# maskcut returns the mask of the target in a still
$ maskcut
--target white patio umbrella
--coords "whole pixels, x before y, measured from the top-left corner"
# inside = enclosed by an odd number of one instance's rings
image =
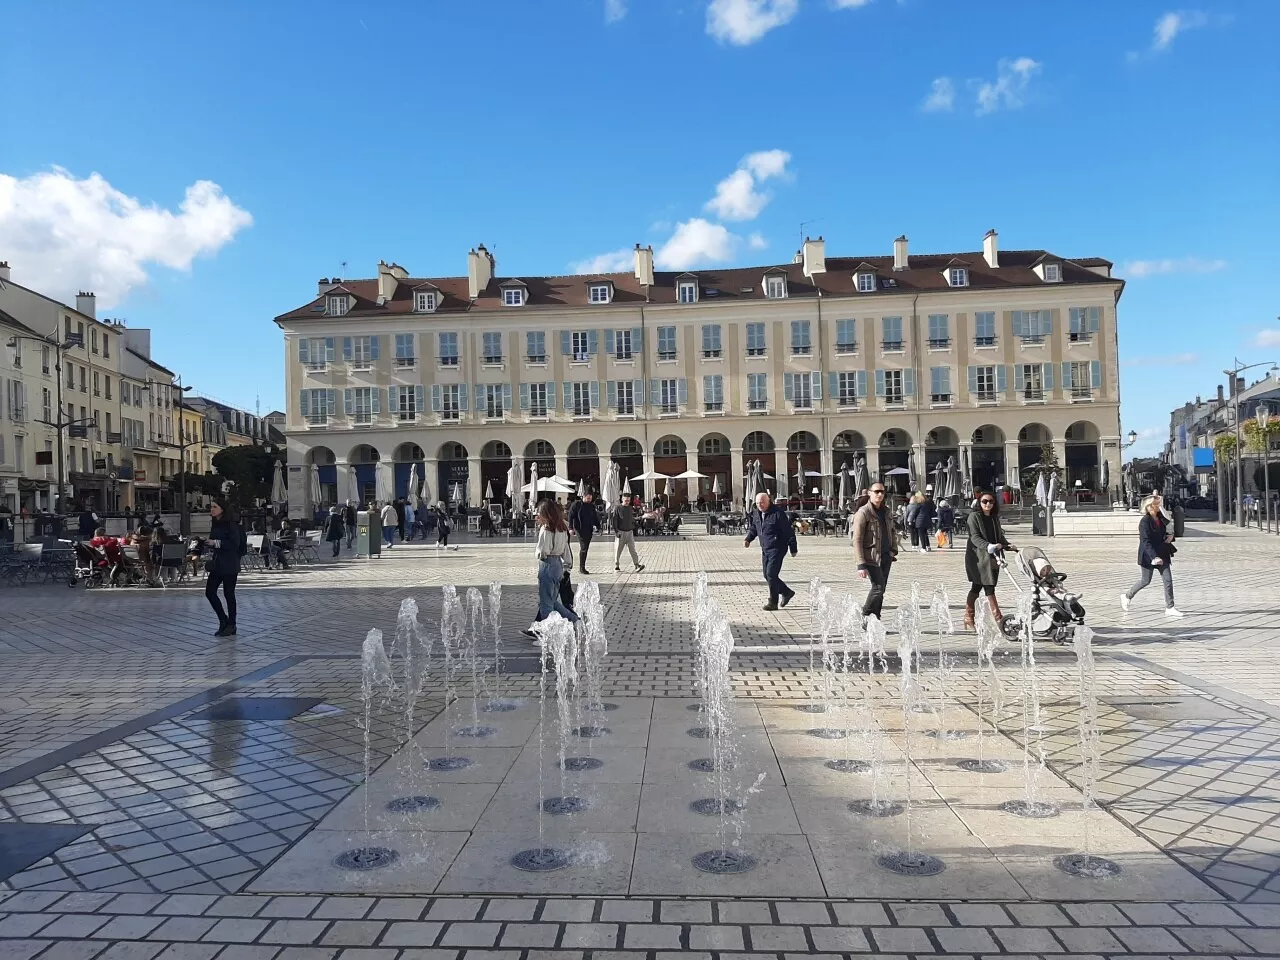
[[[277,468],[273,474],[273,480],[271,497],[271,501],[276,504],[286,503],[288,499],[287,486],[284,463],[282,461],[277,464]]]
[[[693,502],[694,500],[692,481],[706,477],[707,476],[694,469],[687,469],[681,473],[676,475],[671,479],[682,480],[686,480],[686,496],[687,502]]]
[[[555,476],[539,478],[522,488],[523,492],[533,492],[535,483],[538,492],[548,492],[568,494],[575,492],[575,488],[562,478]]]
[[[862,490],[869,487],[869,480],[866,460],[863,455],[859,455],[855,458],[852,478],[852,488],[854,497],[860,495]]]
[[[586,491],[585,480],[580,479],[576,490],[576,494],[579,499],[584,498]]]
[[[629,479],[623,482],[622,493],[629,497],[633,494],[630,485],[630,481]]]
[[[712,491],[713,497],[718,503],[721,498],[721,490],[719,480],[719,475],[717,474],[713,480]]]
[[[530,501],[530,510],[537,502],[537,496],[536,496],[538,477],[538,464],[536,460],[531,462],[530,472],[530,484],[526,487],[521,487],[522,491],[529,493]]]
[[[1047,503],[1047,491],[1045,474],[1043,470],[1039,472],[1035,490],[1036,502],[1042,505]]]
[[[382,502],[388,502],[394,499],[393,476],[391,463],[387,461],[380,461],[376,467],[375,474],[377,499]]]
[[[839,481],[837,494],[839,507],[843,507],[848,498],[848,491],[849,471],[847,463],[842,463],[839,473]]]
[[[347,499],[354,500],[358,506],[361,501],[360,491],[358,477],[355,466],[349,464],[347,469],[348,491]]]
[[[429,505],[432,503],[432,494],[428,475],[424,472],[421,483],[419,494],[420,502],[424,502]]]
[[[516,499],[522,485],[523,467],[522,461],[513,457],[506,478],[506,496],[510,498],[513,512],[518,505]]]
[[[786,470],[782,469],[776,479],[776,499],[780,501],[788,497],[788,478]],[[768,477],[768,475],[762,473],[762,477]]]
[[[620,497],[620,472],[616,463],[611,461],[602,482],[602,496],[608,509],[614,509]]]
[[[418,468],[416,463],[412,463],[408,480],[406,495],[409,501],[416,510],[419,506],[418,483]]]
[[[313,463],[310,467],[309,474],[309,485],[310,501],[312,510],[321,505],[322,498],[318,464]]]
[[[1101,464],[1100,473],[1100,485],[1102,493],[1108,499],[1104,502],[1110,502],[1111,497],[1109,491],[1110,469],[1108,460],[1104,459]]]
[[[493,493],[492,482],[491,480],[486,483],[485,494],[485,500],[490,502],[493,498]]]

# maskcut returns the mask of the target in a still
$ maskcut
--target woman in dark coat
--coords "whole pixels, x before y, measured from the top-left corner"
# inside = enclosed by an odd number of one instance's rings
[[[1002,550],[1016,549],[1005,537],[999,518],[999,507],[993,492],[982,492],[978,498],[978,509],[970,513],[967,518],[968,540],[965,559],[965,568],[971,587],[966,597],[964,626],[972,631],[975,624],[975,607],[978,595],[983,592],[998,624],[1003,618],[995,592],[999,576],[999,568],[995,556]]]
[[[231,515],[224,503],[215,500],[210,508],[211,522],[210,534],[204,545],[209,552],[207,566],[206,596],[218,617],[220,625],[214,636],[221,637],[235,636],[237,632],[236,620],[237,612],[235,588],[245,543],[245,537],[241,526]],[[226,599],[226,610],[217,595],[220,586]]]
[[[1159,497],[1152,497],[1146,502],[1144,514],[1139,525],[1138,564],[1142,571],[1141,579],[1120,598],[1123,610],[1128,611],[1131,599],[1151,582],[1154,571],[1159,570],[1163,582],[1166,606],[1165,615],[1170,618],[1180,618],[1184,615],[1175,607],[1171,565],[1172,557],[1176,550],[1173,544],[1174,537],[1162,513]]]
[[[326,540],[332,543],[333,556],[338,557],[345,534],[346,518],[346,509],[341,505],[336,505],[331,508],[326,521]]]

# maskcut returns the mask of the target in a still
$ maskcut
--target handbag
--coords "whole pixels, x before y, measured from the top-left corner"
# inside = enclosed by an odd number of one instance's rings
[[[559,587],[559,593],[561,604],[568,609],[572,610],[574,602],[574,591],[571,579],[570,570],[566,567],[562,575]]]

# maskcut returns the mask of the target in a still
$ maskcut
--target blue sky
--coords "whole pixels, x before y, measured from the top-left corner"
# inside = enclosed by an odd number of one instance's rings
[[[923,0],[506,0],[372,4],[232,1],[218,5],[65,3],[9,5],[0,42],[0,89],[6,90],[0,148],[0,257],[13,263],[13,280],[64,295],[94,285],[109,315],[152,328],[155,354],[211,396],[265,411],[283,403],[281,338],[270,317],[310,298],[320,275],[370,276],[379,258],[398,261],[417,274],[462,274],[466,249],[482,241],[497,252],[500,273],[556,273],[644,241],[672,265],[786,261],[795,250],[802,220],[834,255],[889,254],[893,237],[906,232],[915,251],[977,249],[985,229],[998,228],[1003,247],[1044,247],[1066,256],[1107,256],[1131,280],[1121,303],[1123,429],[1142,433],[1141,454],[1161,446],[1171,406],[1214,390],[1231,358],[1280,360],[1280,321],[1265,282],[1275,275],[1280,61],[1273,55],[1280,5],[1266,0],[1184,7],[1134,1],[1057,4]]]

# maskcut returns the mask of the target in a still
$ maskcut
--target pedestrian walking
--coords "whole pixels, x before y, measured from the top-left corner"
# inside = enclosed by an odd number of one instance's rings
[[[645,569],[645,565],[641,563],[636,549],[634,533],[635,527],[635,514],[629,498],[625,495],[620,498],[619,504],[615,507],[613,515],[613,524],[615,532],[615,571],[620,573],[620,561],[623,549],[628,548],[636,573]]]
[[[799,552],[795,531],[788,514],[772,501],[768,493],[762,492],[756,498],[757,512],[749,516],[749,526],[744,545],[747,549],[758,536],[761,542],[763,574],[769,589],[769,598],[763,609],[773,611],[786,606],[795,595],[780,576],[785,556],[789,552],[794,557]]]
[[[983,491],[978,496],[978,509],[970,513],[967,520],[967,541],[965,561],[965,570],[971,586],[966,597],[964,620],[966,629],[973,630],[975,626],[975,607],[978,595],[983,593],[997,624],[1004,620],[995,592],[1000,572],[998,556],[1003,550],[1017,550],[1005,537],[999,517],[999,506],[995,493]]]
[[[396,527],[400,541],[404,542],[406,538],[406,522],[405,501],[397,498],[393,503],[396,516]]]
[[[436,521],[437,547],[448,547],[448,538],[450,531],[450,526],[449,519],[444,501],[438,501],[434,509],[435,517]]]
[[[346,510],[344,506],[335,504],[331,507],[325,522],[325,539],[332,543],[332,556],[336,558],[339,554],[345,534],[346,524]]]
[[[1171,564],[1176,548],[1173,542],[1175,538],[1162,511],[1160,497],[1153,496],[1144,502],[1144,514],[1139,525],[1138,564],[1142,571],[1140,579],[1121,598],[1122,609],[1127,612],[1133,597],[1151,583],[1154,570],[1159,571],[1163,582],[1166,606],[1165,616],[1174,619],[1184,616],[1175,606]]]
[[[593,501],[593,493],[587,492],[581,500],[575,500],[569,510],[569,526],[579,538],[580,543],[578,553],[579,572],[585,575],[589,575],[586,565],[587,555],[595,532],[601,528],[598,510]]]
[[[573,560],[569,537],[569,528],[558,503],[551,498],[539,502],[535,522],[538,528],[535,553],[538,563],[538,584],[539,606],[535,622],[545,620],[554,611],[572,623],[577,623],[578,616],[564,604],[561,595],[561,587],[565,572],[572,569]],[[532,639],[538,637],[530,628],[523,631],[524,635]]]
[[[414,540],[417,523],[417,513],[411,501],[405,501],[404,506],[404,523],[405,539],[409,541]]]
[[[384,502],[380,512],[380,520],[382,527],[382,534],[385,545],[388,550],[392,548],[398,530],[399,518],[395,505],[391,502]]]
[[[945,497],[938,505],[937,514],[939,533],[939,547],[945,539],[946,546],[950,549],[954,547],[954,536],[955,510]]]
[[[81,540],[87,541],[93,538],[100,522],[97,514],[90,508],[86,507],[79,517],[78,524],[78,529]]]
[[[882,619],[883,600],[893,562],[897,559],[899,547],[898,532],[890,510],[885,503],[886,489],[882,483],[876,481],[869,490],[869,501],[855,513],[850,535],[859,577],[870,580],[871,586],[862,610],[864,616],[875,616]]]
[[[922,554],[930,552],[930,540],[933,523],[937,514],[937,508],[933,496],[932,487],[927,487],[916,503],[912,520],[914,527],[913,540],[918,541],[919,550]]]
[[[355,502],[349,499],[346,503],[343,517],[346,533],[347,542],[346,543],[348,549],[352,549],[357,533],[357,510]]]
[[[237,635],[237,607],[235,593],[241,558],[245,549],[245,535],[239,523],[231,516],[225,503],[215,499],[210,507],[211,524],[209,537],[205,545],[210,551],[207,562],[206,597],[218,617],[219,629],[213,634],[217,637],[231,637]],[[220,587],[226,602],[225,610],[218,596]]]

